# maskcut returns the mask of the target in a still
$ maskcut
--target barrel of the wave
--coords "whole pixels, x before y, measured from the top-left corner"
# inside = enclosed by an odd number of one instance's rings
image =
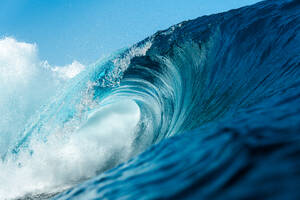
[[[153,121],[153,137],[150,143],[157,143],[129,162],[115,168],[57,196],[57,199],[77,198],[82,199],[86,197],[115,199],[119,198],[134,199],[144,198],[149,199],[225,199],[299,199],[300,195],[298,188],[299,182],[299,126],[300,122],[299,111],[300,44],[299,33],[300,16],[299,1],[264,1],[255,5],[215,15],[202,17],[176,25],[167,30],[159,32],[151,37],[152,45],[145,55],[132,57],[118,88],[113,91],[120,94],[125,94],[135,100],[141,111],[141,119]],[[143,45],[149,38],[138,44]]]

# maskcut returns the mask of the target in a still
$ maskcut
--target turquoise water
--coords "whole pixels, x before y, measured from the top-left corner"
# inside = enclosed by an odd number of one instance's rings
[[[19,196],[35,197],[50,196],[54,199],[248,199],[298,199],[300,195],[298,188],[300,171],[299,153],[300,149],[300,34],[300,1],[280,1],[266,1],[247,7],[180,23],[164,31],[160,31],[130,48],[122,50],[92,65],[66,84],[27,122],[23,131],[16,135],[15,143],[10,143],[6,151],[2,151],[2,168],[14,170],[16,175],[6,179],[8,185],[12,185],[20,176],[28,187],[18,186]],[[6,197],[10,198],[9,194],[2,192]],[[18,190],[10,187],[10,191]]]

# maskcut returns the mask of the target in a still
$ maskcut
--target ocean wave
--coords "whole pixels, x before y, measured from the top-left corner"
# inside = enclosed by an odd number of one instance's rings
[[[21,195],[28,193],[33,197],[38,193],[49,193],[66,190],[52,198],[57,199],[91,199],[96,198],[119,199],[203,198],[208,199],[296,199],[300,197],[297,187],[299,183],[300,111],[300,34],[300,6],[298,1],[266,1],[250,6],[215,15],[205,16],[178,24],[164,31],[160,31],[130,48],[121,50],[91,66],[67,83],[51,101],[40,109],[38,113],[28,122],[21,138],[9,148],[10,152],[4,155],[0,168],[13,169],[15,178],[9,177],[7,181],[14,180],[24,174],[31,175],[25,179],[33,184],[29,187],[23,190]],[[39,165],[40,170],[27,171]]]

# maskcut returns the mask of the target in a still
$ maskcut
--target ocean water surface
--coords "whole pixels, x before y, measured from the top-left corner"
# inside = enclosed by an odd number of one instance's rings
[[[0,181],[0,199],[189,199],[300,199],[300,2],[296,0],[268,0],[246,7],[182,22],[151,36],[129,48],[123,49],[87,67],[75,62],[65,67],[52,67],[48,63],[37,61],[35,46],[18,42],[11,38],[1,39],[2,46],[16,46],[30,56],[13,51],[19,58],[4,62],[0,72],[0,113],[4,116],[0,120]]]

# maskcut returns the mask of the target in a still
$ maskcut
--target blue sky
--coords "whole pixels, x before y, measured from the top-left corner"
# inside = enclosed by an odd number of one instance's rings
[[[188,19],[192,19],[200,16],[223,11],[255,3],[260,0],[2,0],[0,8],[0,38],[7,37],[13,37],[19,41],[30,43],[36,43],[39,50],[39,56],[42,60],[46,60],[53,65],[64,65],[76,60],[84,64],[92,63],[102,57],[118,49],[131,45],[160,30],[165,29],[172,25]]]

